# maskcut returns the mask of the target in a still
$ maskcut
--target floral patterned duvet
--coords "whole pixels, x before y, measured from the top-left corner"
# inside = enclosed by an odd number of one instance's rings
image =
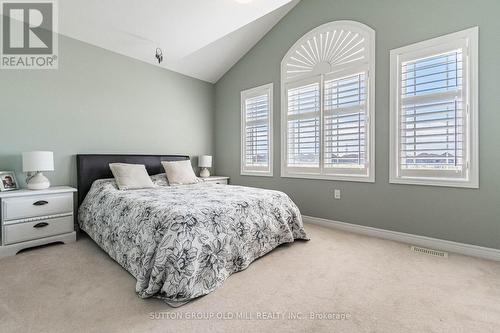
[[[117,189],[114,180],[99,180],[95,182],[79,209],[78,219],[81,228],[106,252],[137,279],[136,290],[140,298],[159,297],[172,306],[181,305],[192,299],[209,293],[221,286],[228,276],[249,266],[251,262],[269,252],[281,244],[292,242],[296,239],[307,239],[299,209],[286,194],[276,191],[237,186],[204,183],[180,186],[167,186],[164,175],[152,176],[156,187],[152,189],[121,191]]]

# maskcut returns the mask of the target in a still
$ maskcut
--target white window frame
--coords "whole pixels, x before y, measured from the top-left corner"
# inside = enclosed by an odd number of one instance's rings
[[[364,182],[375,183],[375,31],[366,25],[355,21],[343,20],[327,23],[316,28],[307,33],[292,46],[283,59],[281,65],[281,177]],[[366,72],[366,106],[367,110],[366,119],[366,140],[368,141],[365,154],[366,164],[366,174],[348,173],[334,173],[325,171],[324,164],[324,133],[323,129],[324,115],[324,81],[328,79],[345,77],[347,73],[355,73],[357,72]],[[320,145],[319,168],[310,168],[309,173],[307,168],[287,167],[288,155],[288,100],[287,89],[299,86],[301,82],[307,83],[320,82]],[[361,34],[365,39],[368,59],[360,64],[352,65],[333,65],[326,71],[323,64],[318,64],[318,69],[296,78],[290,79],[286,77],[286,62],[292,55],[295,50],[311,38],[332,29],[342,30]]]
[[[395,49],[390,51],[390,183],[403,184],[473,188],[479,188],[478,127],[479,127],[478,114],[478,27],[472,28]],[[466,171],[464,178],[447,177],[444,172],[437,171],[433,173],[419,174],[416,170],[410,175],[402,175],[400,169],[400,144],[399,140],[401,103],[400,76],[401,63],[410,59],[418,59],[450,51],[460,47],[464,49],[463,58],[463,77],[462,82],[465,111],[464,115],[465,133],[464,147]]]
[[[273,177],[273,100],[273,83],[269,83],[264,85],[242,91],[241,92],[241,137],[240,174],[250,176],[262,176]],[[269,96],[268,132],[268,149],[269,163],[268,167],[255,167],[245,165],[246,151],[246,106],[245,101],[250,98],[256,97],[265,94]]]

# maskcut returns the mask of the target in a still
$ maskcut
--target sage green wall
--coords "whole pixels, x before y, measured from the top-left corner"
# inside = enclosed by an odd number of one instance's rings
[[[53,184],[76,184],[76,153],[116,153],[187,154],[193,156],[213,153],[214,143],[214,85],[163,69],[60,35],[59,44],[59,70],[0,70],[0,170],[16,170],[18,180],[25,181],[22,173],[21,152],[33,150],[52,150],[55,155],[55,171],[46,173]]]
[[[500,130],[500,91],[498,80],[500,69],[498,58],[500,54],[500,1],[494,0],[471,1],[465,0],[303,0],[216,84],[215,142],[215,163],[218,174],[231,176],[232,183],[282,190],[291,196],[300,208],[303,214],[369,226],[496,248],[500,248]],[[280,178],[280,62],[293,43],[310,30],[324,23],[342,19],[355,20],[371,26],[376,32],[376,184],[349,182]],[[480,26],[480,190],[389,184],[389,50],[405,45],[467,28]],[[274,82],[274,143],[274,178],[261,177],[240,176],[240,90]],[[342,189],[342,200],[333,200],[333,188]]]

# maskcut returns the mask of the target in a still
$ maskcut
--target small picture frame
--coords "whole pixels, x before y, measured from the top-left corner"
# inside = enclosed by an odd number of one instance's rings
[[[5,191],[18,190],[19,186],[15,176],[15,173],[12,171],[0,171],[0,191]]]

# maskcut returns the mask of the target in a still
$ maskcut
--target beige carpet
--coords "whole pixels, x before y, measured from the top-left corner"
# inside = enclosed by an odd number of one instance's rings
[[[156,299],[140,300],[135,293],[135,280],[89,239],[84,238],[73,244],[48,246],[0,260],[0,332],[190,332],[321,332],[500,332],[500,263],[451,254],[447,260],[410,252],[407,245],[328,229],[308,224],[306,228],[312,240],[281,247],[252,264],[248,269],[230,277],[222,288],[181,308],[173,309]],[[317,315],[314,320],[309,317],[311,313]]]

